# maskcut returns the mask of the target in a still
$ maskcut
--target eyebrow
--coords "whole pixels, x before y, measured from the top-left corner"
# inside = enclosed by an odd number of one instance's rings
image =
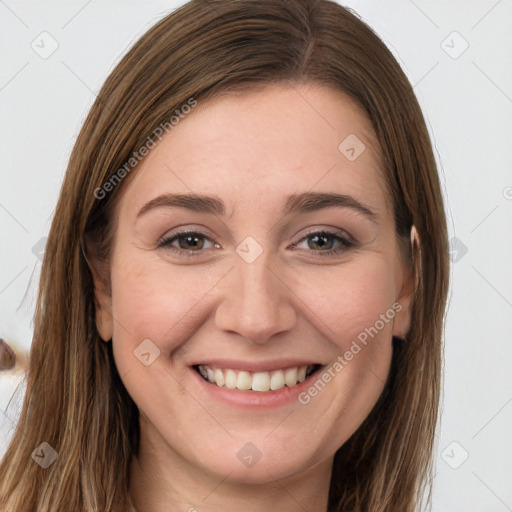
[[[299,194],[294,194],[288,197],[283,210],[283,215],[297,214],[315,211],[331,207],[336,207],[349,208],[365,216],[374,223],[377,223],[378,215],[375,211],[352,196],[343,194],[323,192],[307,192]],[[191,194],[163,194],[153,199],[143,206],[137,215],[137,219],[154,209],[161,208],[181,207],[196,212],[213,214],[220,216],[224,216],[226,211],[225,205],[223,201],[214,196]]]

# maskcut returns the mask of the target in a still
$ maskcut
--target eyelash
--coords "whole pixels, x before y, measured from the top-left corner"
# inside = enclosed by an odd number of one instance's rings
[[[171,246],[172,242],[183,236],[187,236],[194,235],[205,238],[218,245],[218,241],[200,230],[179,230],[179,231],[163,238],[158,244],[158,248],[162,248],[167,247],[180,256],[189,257],[193,257],[200,256],[203,251],[199,250],[197,251],[185,250]],[[299,243],[314,235],[319,235],[327,237],[331,237],[335,240],[340,242],[342,246],[336,249],[331,249],[324,251],[317,251],[310,249],[306,250],[311,254],[319,255],[323,257],[337,255],[356,246],[356,242],[347,239],[327,230],[313,230],[306,233],[304,237],[297,243]]]

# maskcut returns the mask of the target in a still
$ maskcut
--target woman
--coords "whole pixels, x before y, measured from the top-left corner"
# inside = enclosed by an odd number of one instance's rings
[[[350,11],[326,0],[191,1],[152,27],[124,57],[103,86],[75,144],[48,239],[42,271],[25,401],[17,430],[0,467],[0,508],[8,511],[213,510],[412,511],[419,507],[429,473],[439,397],[441,340],[448,281],[448,261],[446,225],[438,176],[427,130],[412,88],[392,55],[374,33]]]

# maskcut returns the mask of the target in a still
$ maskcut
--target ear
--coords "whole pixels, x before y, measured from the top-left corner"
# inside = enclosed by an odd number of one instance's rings
[[[96,327],[99,335],[106,342],[111,341],[113,334],[113,321],[111,301],[111,293],[108,275],[109,270],[107,265],[97,257],[93,242],[89,239],[85,237],[85,247],[82,243],[82,252],[93,276],[94,288],[95,318]]]
[[[412,305],[415,293],[418,287],[419,277],[421,274],[421,252],[419,235],[414,225],[411,227],[410,240],[410,250],[409,254],[412,261],[405,261],[402,265],[403,274],[402,285],[396,301],[401,307],[397,309],[397,313],[394,320],[393,327],[393,336],[404,339],[409,331],[411,325],[412,311]]]

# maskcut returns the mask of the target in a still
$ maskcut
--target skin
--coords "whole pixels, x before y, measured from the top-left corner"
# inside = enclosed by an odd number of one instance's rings
[[[191,511],[295,511],[326,511],[333,455],[360,425],[376,403],[388,374],[392,353],[392,335],[404,337],[409,327],[413,287],[407,267],[403,264],[396,241],[392,208],[380,166],[379,146],[364,112],[344,94],[316,84],[274,85],[249,92],[231,92],[200,104],[149,153],[121,194],[116,211],[117,225],[110,272],[112,296],[107,295],[95,270],[98,332],[105,341],[112,339],[115,362],[124,384],[140,410],[141,448],[131,467],[130,491],[139,510],[147,512]],[[296,401],[270,409],[244,409],[210,400],[187,365],[220,356],[249,362],[295,356],[329,365],[346,352],[360,333],[371,326],[398,301],[402,308],[307,406]],[[289,194],[314,191],[348,194],[376,212],[376,223],[349,207],[331,207],[290,216],[280,213]],[[226,204],[226,216],[195,212],[179,207],[158,207],[137,218],[138,211],[153,198],[166,192],[214,195]],[[204,230],[211,238],[199,238],[199,250],[182,237],[173,240],[172,247],[197,253],[186,257],[158,244],[163,235],[173,234],[178,227]],[[344,247],[335,239],[306,237],[308,227],[356,238],[358,245],[334,255],[320,255],[323,250]],[[356,134],[367,148],[352,162],[337,147],[349,134]],[[264,252],[249,264],[235,250],[248,235],[256,239]],[[151,339],[161,354],[147,367],[133,353],[143,339]],[[262,453],[261,459],[248,469],[236,454],[249,441]]]

